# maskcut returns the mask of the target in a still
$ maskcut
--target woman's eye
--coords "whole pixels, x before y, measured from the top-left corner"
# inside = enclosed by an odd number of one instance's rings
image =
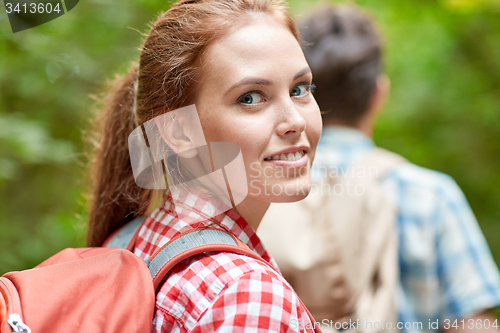
[[[240,98],[240,103],[247,104],[255,104],[260,102],[264,99],[263,98],[260,93],[247,93]]]
[[[291,96],[300,96],[304,95],[308,92],[310,91],[313,86],[312,84],[307,84],[303,83],[305,84],[300,84],[295,87],[291,90]]]

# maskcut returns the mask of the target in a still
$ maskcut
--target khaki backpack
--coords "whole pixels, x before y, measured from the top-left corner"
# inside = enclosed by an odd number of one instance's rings
[[[406,161],[402,157],[377,147],[364,158],[349,166],[345,175],[329,175],[323,183],[314,183],[307,198],[299,202],[272,204],[262,220],[257,233],[278,264],[283,275],[290,283],[325,332],[337,329],[355,329],[360,332],[380,332],[390,327],[393,332],[397,323],[397,314],[395,306],[395,294],[399,275],[397,249],[396,210],[382,192],[379,180],[397,165]]]

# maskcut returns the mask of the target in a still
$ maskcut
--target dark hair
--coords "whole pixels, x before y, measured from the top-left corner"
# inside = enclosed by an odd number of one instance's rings
[[[144,189],[136,185],[133,175],[128,148],[128,136],[135,128],[164,113],[193,104],[200,56],[208,45],[246,24],[256,15],[266,15],[283,24],[299,41],[299,34],[294,22],[288,14],[284,3],[280,0],[181,0],[173,5],[171,9],[163,13],[154,21],[141,49],[139,64],[133,63],[129,73],[116,80],[114,88],[107,97],[95,123],[98,128],[99,136],[95,149],[96,153],[92,164],[93,196],[89,217],[88,246],[99,246],[115,230],[136,216],[144,215],[154,198],[154,190]]]
[[[367,110],[369,101],[375,86],[376,80],[381,70],[381,39],[372,19],[357,6],[344,4],[335,6],[327,5],[321,6],[302,22],[300,26],[301,35],[304,42],[303,50],[312,72],[316,86],[314,96],[323,114],[323,120],[331,119],[338,120],[351,125],[355,125]]]

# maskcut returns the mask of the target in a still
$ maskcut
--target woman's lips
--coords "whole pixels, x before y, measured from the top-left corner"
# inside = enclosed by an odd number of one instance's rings
[[[294,161],[284,160],[264,160],[264,162],[267,162],[272,164],[276,166],[291,168],[299,168],[307,165],[308,159],[308,155],[305,151],[304,154],[300,159]]]

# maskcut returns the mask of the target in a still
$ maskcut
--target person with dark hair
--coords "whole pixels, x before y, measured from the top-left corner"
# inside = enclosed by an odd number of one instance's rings
[[[389,87],[389,81],[385,75],[380,75],[381,71],[382,40],[375,26],[368,16],[363,14],[352,6],[325,7],[316,12],[301,24],[304,43],[303,49],[309,64],[314,69],[315,91],[315,97],[324,115],[324,122],[346,125],[351,127],[360,126],[371,135],[371,127],[367,120],[374,120],[367,116],[367,112],[371,110],[378,110],[387,94]],[[381,93],[373,94],[376,88]]]
[[[397,257],[394,261],[399,271],[398,283],[394,286],[398,319],[398,328],[406,332],[449,330],[458,331],[498,331],[498,322],[490,310],[500,305],[500,275],[484,237],[465,197],[453,179],[447,175],[415,165],[386,152],[384,156],[394,159],[393,165],[380,176],[378,183],[382,194],[395,208],[393,219],[398,241]],[[336,170],[336,174],[349,173],[348,169],[380,151],[373,142],[372,135],[377,118],[384,105],[390,89],[390,80],[382,71],[382,39],[373,20],[355,5],[326,5],[316,10],[301,23],[301,31],[304,41],[303,51],[314,75],[316,88],[314,94],[322,113],[324,126],[312,172],[313,180],[320,183],[326,179],[324,170]],[[326,292],[314,294],[314,290],[320,290],[321,283],[300,279],[309,269],[315,277],[320,276],[319,267],[325,267],[326,258],[316,260],[319,266],[307,265],[306,258],[300,258],[302,262],[291,263],[292,259],[280,261],[280,250],[285,258],[290,249],[298,246],[298,240],[281,239],[279,245],[268,245],[267,238],[276,233],[266,229],[258,232],[287,278],[287,268],[294,266],[291,283],[318,320],[323,319],[314,313],[314,305],[321,309],[322,303],[318,301],[308,303],[308,299],[324,300],[335,292],[332,271],[321,273],[328,278]],[[339,251],[347,251],[357,243],[349,239]],[[263,220],[260,228],[270,228],[275,222]],[[321,249],[321,241],[313,242],[316,256]],[[300,285],[311,284],[307,292],[301,293]],[[338,225],[343,223],[332,215],[330,223]],[[280,211],[290,211],[300,203],[290,205]],[[347,272],[355,262],[349,261],[344,268]],[[302,224],[317,225],[319,221],[309,221]],[[307,233],[305,229],[294,231],[298,235]],[[340,233],[338,243],[348,236]],[[293,220],[285,218],[289,227]]]

